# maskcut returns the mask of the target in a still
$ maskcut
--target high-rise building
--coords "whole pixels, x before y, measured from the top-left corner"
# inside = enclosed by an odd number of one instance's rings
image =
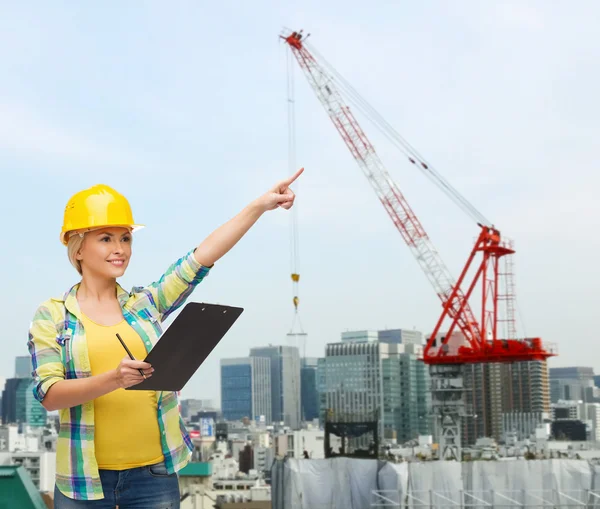
[[[243,358],[221,359],[221,405],[223,417],[227,420],[240,420],[246,417],[256,421],[263,417],[268,423],[271,419],[271,376],[270,359],[252,356]]]
[[[594,402],[595,398],[594,394],[595,388],[594,371],[592,367],[558,367],[549,369],[551,394],[551,402],[556,403],[560,400],[571,400],[589,402]]]
[[[34,397],[32,390],[33,384],[29,379],[25,391],[25,422],[31,427],[45,427],[47,420],[47,410]]]
[[[551,404],[551,413],[553,422],[566,421],[578,421],[584,424],[586,428],[586,436],[587,440],[596,441],[600,441],[600,403],[586,403],[580,400],[562,400]]]
[[[6,381],[4,377],[0,377],[0,421],[1,423],[2,411],[2,394],[4,390],[5,384]]]
[[[463,443],[471,445],[480,437],[491,437],[501,441],[504,435],[504,422],[511,421],[503,415],[512,413],[523,414],[531,414],[532,418],[540,413],[549,415],[550,405],[548,370],[546,361],[526,361],[528,362],[468,364],[463,367],[463,374],[466,391],[465,395],[468,406],[469,414],[464,420],[463,430],[464,436]]]
[[[590,439],[593,441],[600,442],[600,403],[586,403],[586,418],[589,423],[591,428]]]
[[[13,378],[6,381],[4,390],[2,394],[1,416],[4,424],[20,423],[35,427],[41,427],[46,424],[47,412],[43,406],[33,397],[32,388],[32,380],[29,378]]]
[[[300,358],[298,348],[293,346],[271,346],[265,347],[255,347],[250,350],[250,356],[270,358],[271,380],[271,413],[273,422],[282,422],[293,429],[299,429],[301,425],[301,415]]]
[[[24,355],[15,357],[15,378],[31,378],[31,357],[28,355]]]
[[[348,331],[342,333],[341,338],[341,342],[361,342],[378,341],[391,344],[408,344],[423,345],[423,335],[420,331],[408,329],[387,329],[378,331],[370,330]]]
[[[15,359],[15,373],[14,378],[24,378],[29,379],[32,377],[31,358],[30,356],[17,356]]]
[[[303,421],[310,421],[319,418],[319,403],[318,380],[317,374],[319,358],[301,358],[301,415]]]
[[[17,416],[17,397],[19,386],[22,382],[22,379],[11,378],[6,380],[4,389],[2,395],[2,420],[3,424],[11,424],[24,421],[24,412],[19,415],[20,419]],[[24,411],[24,405],[20,408]]]
[[[350,331],[342,333],[341,342],[327,345],[325,359],[318,369],[319,383],[322,389],[320,396],[322,415],[359,420],[368,420],[374,416],[378,418],[381,437],[404,442],[430,432],[428,413],[430,404],[429,379],[427,368],[419,359],[423,347],[413,342],[403,343],[389,331]]]
[[[390,343],[408,344],[423,345],[423,335],[420,331],[408,329],[389,329],[387,330],[382,330],[377,332],[378,340],[383,342]]]
[[[202,400],[196,399],[185,399],[181,401],[181,406],[180,411],[183,419],[190,419],[196,415],[203,410]]]

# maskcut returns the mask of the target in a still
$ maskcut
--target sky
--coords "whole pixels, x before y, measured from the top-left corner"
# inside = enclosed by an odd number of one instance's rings
[[[129,198],[136,221],[147,226],[135,235],[133,260],[121,284],[127,288],[155,281],[169,265],[288,173],[287,49],[278,36],[285,27],[306,30],[312,45],[430,162],[500,230],[514,240],[519,331],[556,344],[560,353],[549,366],[587,365],[600,370],[600,348],[594,347],[600,278],[596,262],[600,242],[594,232],[599,224],[597,141],[600,136],[598,4],[536,1],[459,2],[257,1],[123,3],[111,0],[100,3],[4,4],[0,21],[0,167],[4,229],[0,260],[4,268],[0,318],[3,325],[0,376],[13,376],[15,355],[27,355],[27,331],[36,306],[51,296],[61,294],[79,280],[58,238],[64,207],[71,194],[100,182],[112,186]],[[299,236],[300,316],[307,338],[305,355],[318,356],[346,330],[409,328],[430,332],[438,317],[441,304],[296,65],[296,163],[306,169],[296,185]],[[290,343],[293,312],[290,272],[290,212],[279,210],[267,213],[196,289],[190,300],[244,307],[245,312],[183,390],[182,396],[219,400],[219,358],[247,355],[252,346]],[[455,278],[460,273],[479,230],[476,224],[381,138],[366,120],[356,115]]]

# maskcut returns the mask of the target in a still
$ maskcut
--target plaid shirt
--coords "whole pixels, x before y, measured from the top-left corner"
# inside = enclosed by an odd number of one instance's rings
[[[30,328],[28,346],[32,360],[35,399],[42,402],[50,387],[60,380],[91,377],[91,369],[79,305],[76,298],[78,283],[61,298],[51,299],[43,303],[36,311]],[[195,287],[208,273],[210,269],[199,264],[192,251],[169,267],[160,280],[145,287],[135,287],[129,294],[117,284],[117,295],[125,319],[142,339],[148,352],[162,333],[161,322],[171,313],[184,303]],[[60,427],[57,445],[56,482],[58,489],[68,497],[79,500],[95,500],[104,498],[98,467],[94,452],[94,402],[90,401],[80,405],[59,410]],[[157,415],[164,457],[169,474],[178,471],[188,463],[193,447],[179,412],[177,393],[171,392],[157,392]]]

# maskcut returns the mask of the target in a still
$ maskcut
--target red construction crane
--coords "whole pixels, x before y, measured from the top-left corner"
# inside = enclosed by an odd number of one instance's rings
[[[499,339],[498,334],[498,310],[500,279],[499,262],[501,258],[515,252],[502,240],[500,232],[459,193],[429,164],[375,111],[352,88],[322,57],[318,62],[314,55],[317,51],[307,49],[304,35],[299,31],[281,36],[289,46],[315,93],[356,161],[441,300],[443,311],[424,349],[424,362],[428,364],[454,364],[543,360],[555,354],[543,345],[540,338],[519,339],[515,338]],[[407,157],[410,163],[418,167],[476,221],[481,230],[458,281],[454,280],[406,199],[387,171],[372,145],[344,100],[338,88],[342,88],[351,101],[372,120]],[[478,321],[469,303],[477,287],[480,297],[481,315]],[[464,338],[457,344],[452,339],[458,329]],[[441,330],[446,319],[450,319],[450,327],[445,331]],[[468,273],[475,272],[469,282]]]

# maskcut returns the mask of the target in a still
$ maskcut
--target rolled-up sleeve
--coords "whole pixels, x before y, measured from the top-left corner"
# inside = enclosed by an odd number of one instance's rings
[[[57,382],[65,379],[65,370],[62,362],[61,347],[57,341],[57,332],[55,322],[48,306],[42,305],[36,311],[29,330],[28,347],[31,357],[33,384],[33,394],[36,400],[42,402],[51,386]]]
[[[193,250],[172,264],[158,281],[153,283],[144,289],[151,291],[154,301],[154,303],[163,320],[171,313],[182,305],[200,282],[208,275],[210,268],[202,265],[197,261]]]

